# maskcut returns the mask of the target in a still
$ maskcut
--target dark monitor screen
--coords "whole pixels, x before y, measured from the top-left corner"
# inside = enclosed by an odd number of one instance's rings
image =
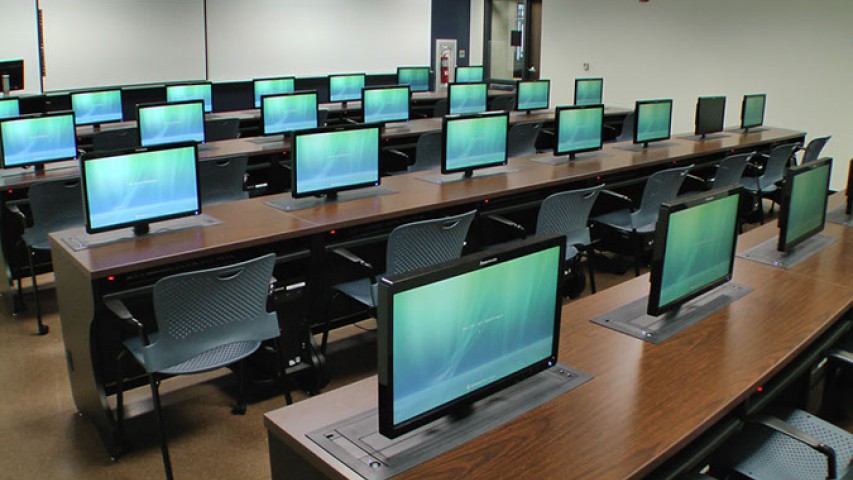
[[[212,88],[210,83],[195,83],[197,84],[173,85],[166,86],[166,100],[171,103],[178,102],[182,102],[196,100],[203,100],[204,104],[204,113],[212,113]]]
[[[517,100],[516,110],[530,110],[545,109],[549,108],[550,84],[550,80],[538,80],[534,81],[523,81],[518,83]]]
[[[59,113],[32,117],[21,117],[11,118],[0,121],[0,158],[3,168],[20,167],[74,159],[77,157],[76,132],[73,113]]]
[[[155,221],[200,214],[201,208],[197,168],[196,146],[192,143],[130,152],[126,154],[82,159],[81,166],[87,232],[94,233],[132,226],[139,227]]]
[[[684,303],[731,279],[733,269],[737,232],[739,188],[702,193],[662,206],[656,230],[651,275],[651,286],[648,307],[649,315],[659,315]]]
[[[745,95],[743,98],[741,116],[741,128],[746,129],[756,127],[763,125],[766,99],[766,94],[753,94],[751,95]]]
[[[137,111],[138,127],[141,145],[145,147],[173,143],[184,143],[189,141],[203,143],[205,139],[204,106],[201,100],[183,102],[145,105],[139,105]]]
[[[20,106],[18,98],[8,98],[4,99],[0,98],[0,119],[10,118],[15,117],[20,115]]]
[[[344,75],[329,75],[329,98],[330,102],[344,102],[348,101],[361,100],[362,91],[365,85],[365,74],[348,74]]]
[[[408,121],[410,116],[410,110],[411,92],[409,86],[392,86],[388,87],[377,87],[365,88],[363,91],[363,105],[364,123],[380,123],[387,122]]]
[[[429,85],[430,67],[398,67],[397,72],[397,83],[400,85],[409,85],[412,92],[429,90]]]
[[[119,122],[123,120],[122,98],[122,93],[120,89],[113,89],[109,90],[104,90],[85,92],[72,93],[71,97],[72,109],[75,114],[75,120],[78,125],[88,125],[115,122]]]
[[[780,235],[777,250],[787,252],[803,241],[823,230],[825,224],[829,185],[832,161],[829,157],[818,160],[787,170],[783,188],[779,220]]]
[[[722,131],[724,127],[724,121],[726,97],[722,96],[716,96],[712,97],[699,97],[697,102],[695,124],[695,135],[705,135]]]
[[[383,278],[378,284],[379,360],[379,432],[387,437],[394,438],[556,364],[558,352],[561,303],[559,288],[565,237],[539,237],[510,246],[469,256],[416,272]]]
[[[574,104],[577,105],[591,105],[602,104],[603,86],[603,78],[577,78],[575,81]]]
[[[19,90],[23,90],[25,86],[24,65],[24,60],[20,59],[8,60],[0,61],[0,79],[5,75],[9,75],[10,79],[10,91]]]
[[[849,215],[853,214],[853,160],[852,158],[848,167],[848,177],[846,191],[846,195],[847,201],[845,211],[846,214]]]
[[[288,94],[266,95],[262,97],[261,112],[263,135],[272,135],[308,129],[318,128],[318,108],[317,93],[313,90]]]
[[[443,124],[443,142],[441,172],[445,174],[453,173],[462,171],[468,174],[475,169],[507,164],[508,128],[508,113],[504,112],[452,117],[445,117]]]
[[[641,143],[645,144],[651,142],[669,139],[671,135],[672,105],[672,100],[666,99],[664,100],[657,100],[637,101],[635,106],[634,143],[637,144]]]
[[[283,77],[281,78],[275,78],[257,79],[253,80],[254,108],[261,108],[261,97],[267,95],[277,95],[295,92],[295,79],[292,77]]]
[[[312,195],[332,195],[337,192],[361,187],[379,185],[380,181],[379,168],[380,136],[380,125],[366,124],[343,127],[327,128],[295,132],[293,143],[292,196],[296,198]]]
[[[455,72],[455,83],[479,83],[484,81],[484,70],[483,66],[457,66]]]
[[[448,97],[449,109],[449,114],[468,114],[485,112],[487,109],[487,85],[484,83],[472,83],[464,84],[454,83],[449,85]]]
[[[557,138],[555,145],[555,155],[572,155],[578,153],[602,149],[602,138],[604,105],[595,105],[558,107],[556,113]]]

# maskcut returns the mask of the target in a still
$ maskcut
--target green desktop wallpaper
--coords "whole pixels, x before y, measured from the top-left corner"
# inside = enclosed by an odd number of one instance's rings
[[[448,121],[446,132],[446,169],[451,170],[458,170],[485,165],[502,163],[506,160],[507,137],[507,118],[504,114],[496,116],[486,116],[468,119]]]
[[[299,135],[296,140],[296,189],[300,194],[379,181],[379,137],[378,128],[360,128],[357,129]]]
[[[255,108],[260,108],[261,104],[261,97],[267,95],[273,95],[291,93],[294,91],[294,86],[295,82],[293,78],[283,78],[279,79],[266,79],[256,80],[254,83],[254,104]]]
[[[71,95],[72,109],[74,111],[76,123],[81,125],[106,122],[121,121],[123,117],[121,94],[121,90],[109,90],[107,91],[92,92],[73,94]]]
[[[826,165],[794,176],[787,225],[785,243],[786,244],[821,226],[826,199],[828,181],[830,173],[831,165]]]
[[[743,113],[743,127],[756,127],[762,125],[763,121],[765,104],[765,96],[747,96],[745,99],[745,107]]]
[[[409,85],[412,91],[425,91],[429,90],[429,67],[423,68],[401,68],[398,72],[398,76],[397,83],[403,85]]]
[[[518,102],[517,109],[520,110],[546,109],[549,104],[549,82],[545,81],[532,81],[530,82],[523,82],[519,83],[518,92]]]
[[[587,105],[602,104],[602,91],[603,83],[599,80],[582,80],[577,82],[576,87],[576,100],[575,105]]]
[[[198,100],[204,100],[204,111],[209,114],[212,110],[212,88],[211,84],[195,84],[191,85],[180,85],[168,86],[166,90],[167,98],[167,102],[176,102]]]
[[[643,104],[638,107],[637,118],[637,143],[669,138],[670,134],[672,104],[668,102]]]
[[[362,90],[365,85],[365,76],[360,74],[358,75],[329,76],[330,88],[330,102],[337,102],[355,100],[360,100],[362,96]]]
[[[484,77],[484,71],[482,66],[470,66],[466,67],[457,67],[455,82],[460,83],[475,83],[482,82]]]
[[[0,99],[0,119],[8,118],[13,117],[20,115],[19,107],[19,103],[17,99]]]
[[[77,155],[76,144],[76,132],[72,114],[33,118],[28,118],[2,122],[2,131],[0,135],[2,142],[3,163],[7,167],[21,166],[53,160],[75,159]]]
[[[203,142],[205,138],[204,112],[199,103],[182,103],[140,108],[138,124],[141,145],[146,147],[164,144],[192,141],[197,142]]]
[[[405,121],[409,119],[409,89],[405,88],[385,88],[381,89],[370,89],[364,91],[363,105],[364,121],[366,123]]]
[[[262,117],[263,121],[263,133],[268,135],[289,132],[298,130],[314,128],[318,127],[317,110],[317,94],[313,93],[275,96],[264,97]]]
[[[588,149],[600,148],[602,141],[603,107],[598,108],[570,109],[560,110],[559,129],[557,134],[558,154],[564,154]]]
[[[449,114],[468,114],[485,112],[487,109],[487,88],[486,84],[480,83],[472,84],[455,84],[450,86],[451,93],[449,95]]]

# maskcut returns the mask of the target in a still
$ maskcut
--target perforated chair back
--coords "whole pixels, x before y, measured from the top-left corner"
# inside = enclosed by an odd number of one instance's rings
[[[772,185],[780,181],[784,178],[785,170],[791,157],[797,149],[798,144],[794,143],[777,146],[772,149],[765,165],[764,173],[760,176],[760,181],[762,188]]]
[[[434,117],[442,117],[448,114],[449,110],[449,100],[446,98],[442,98],[437,101],[434,105],[432,115]]]
[[[32,185],[29,190],[29,200],[32,216],[33,225],[26,229],[22,237],[27,245],[34,249],[45,250],[50,248],[48,237],[49,233],[85,225],[80,179],[64,179],[62,180],[50,180],[38,182]]]
[[[591,243],[590,230],[588,226],[589,215],[594,204],[604,185],[595,187],[553,194],[545,199],[541,205],[537,219],[536,230],[536,235],[549,234],[561,234],[566,236],[568,245],[585,245]]]
[[[137,128],[122,128],[118,129],[105,130],[95,133],[92,139],[92,150],[97,152],[124,149],[139,147],[138,132]]]
[[[820,158],[820,154],[824,147],[831,137],[832,136],[826,136],[813,139],[807,145],[803,154],[802,161],[804,164],[809,163],[816,160]]]
[[[489,101],[489,111],[513,111],[515,104],[515,95],[500,95],[493,98]]]
[[[392,231],[389,237],[386,254],[386,273],[390,275],[402,273],[455,259],[460,257],[468,231],[477,211],[471,211],[460,215],[436,219],[415,222],[399,226]]]
[[[756,154],[752,153],[738,154],[729,156],[723,159],[720,163],[711,184],[711,188],[720,188],[735,185],[740,185],[740,180],[750,160]]]
[[[213,160],[202,160],[198,162],[201,199],[203,205],[228,202],[248,198],[249,194],[243,189],[244,179],[248,161],[247,156],[236,156],[223,159]]]
[[[622,129],[619,135],[616,139],[617,142],[628,141],[633,139],[633,133],[635,116],[634,112],[629,112],[625,117],[622,125]]]
[[[675,199],[682,184],[692,166],[690,166],[668,169],[656,172],[650,176],[645,185],[639,209],[631,214],[632,224],[636,229],[645,226],[656,223],[658,217],[661,204],[668,201]]]
[[[207,142],[221,140],[234,139],[239,138],[240,134],[239,125],[240,127],[240,120],[236,118],[226,118],[222,119],[210,120],[205,122],[205,139]]]
[[[409,172],[432,170],[440,168],[442,142],[441,133],[435,132],[423,133],[418,139],[416,144],[415,163],[407,168]]]
[[[256,342],[278,337],[279,329],[276,314],[266,311],[269,283],[273,271],[275,259],[274,253],[237,264],[164,277],[155,284],[153,292],[154,311],[159,329],[155,340],[142,350],[147,371],[159,371],[186,361],[212,349],[239,342]],[[199,370],[204,365],[193,365]]]
[[[511,157],[536,154],[536,150],[535,146],[537,138],[542,126],[542,122],[531,122],[527,123],[518,123],[511,126],[508,135],[508,156]]]

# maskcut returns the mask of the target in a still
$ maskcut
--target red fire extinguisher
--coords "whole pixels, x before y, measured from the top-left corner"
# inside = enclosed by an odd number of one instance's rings
[[[440,63],[440,77],[442,85],[446,85],[450,82],[449,76],[450,70],[449,66],[450,60],[448,51],[444,51],[441,56]]]

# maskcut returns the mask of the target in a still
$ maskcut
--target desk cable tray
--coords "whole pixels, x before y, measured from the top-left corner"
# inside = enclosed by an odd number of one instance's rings
[[[390,478],[459,446],[589,381],[593,377],[560,364],[550,368],[474,403],[471,414],[457,419],[445,417],[392,440],[385,437],[378,432],[378,411],[373,409],[307,434],[313,442],[363,477],[369,480],[378,480]]]
[[[777,250],[778,237],[774,237],[763,242],[737,255],[738,257],[787,269],[791,268],[838,240],[821,234],[818,234],[806,240],[792,249],[790,252],[781,252]]]
[[[164,233],[193,228],[203,227],[220,224],[221,221],[206,214],[202,214],[194,216],[181,218],[165,221],[159,221],[152,225],[151,232],[137,237],[129,228],[94,234],[88,234],[84,232],[76,236],[62,237],[61,239],[71,250],[76,252],[99,246],[144,238]]]

